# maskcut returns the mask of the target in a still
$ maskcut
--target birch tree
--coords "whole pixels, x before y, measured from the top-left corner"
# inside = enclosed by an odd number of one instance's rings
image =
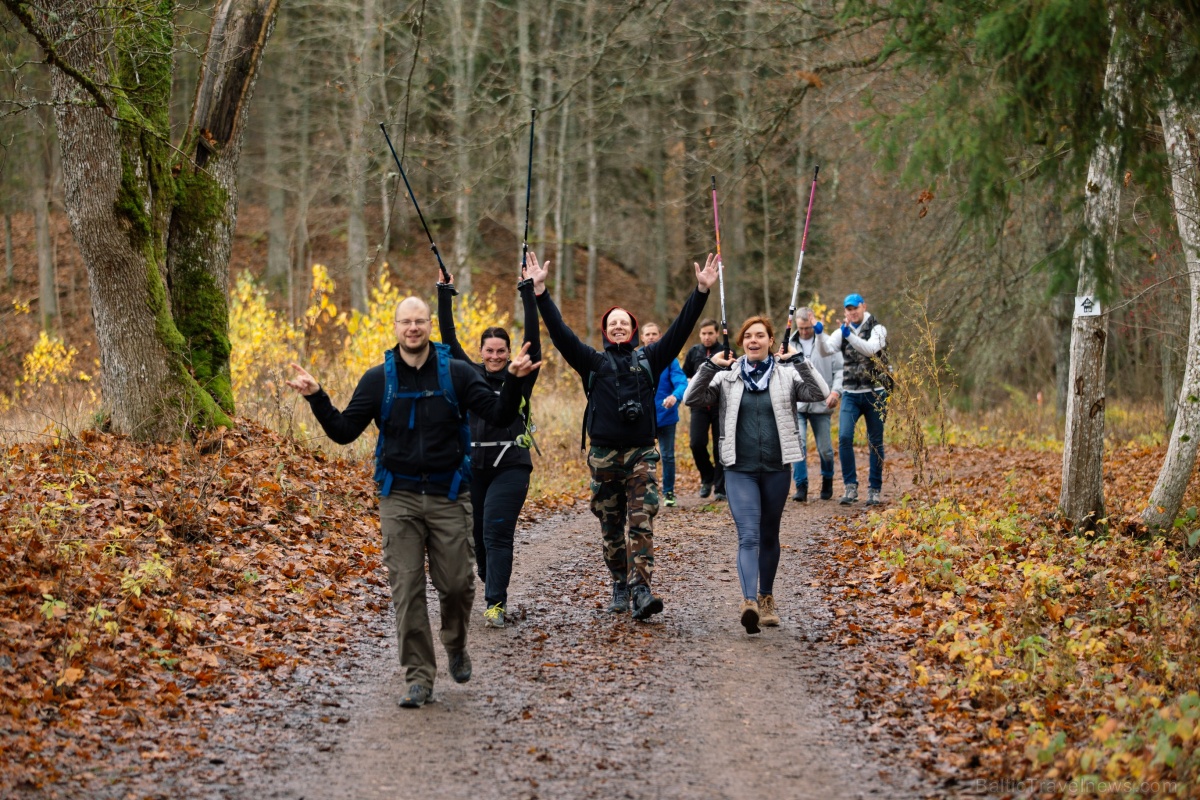
[[[1106,388],[1105,354],[1107,345],[1106,316],[1077,311],[1072,326],[1061,490],[1059,508],[1063,517],[1077,527],[1093,528],[1104,515],[1103,473],[1104,419]],[[1119,130],[1124,124],[1129,91],[1128,64],[1130,53],[1124,32],[1114,23],[1104,83],[1102,105],[1108,121],[1099,136],[1091,154],[1085,186],[1083,241],[1080,247],[1077,292],[1083,305],[1098,302],[1102,272],[1112,263],[1117,226],[1121,186],[1119,173],[1122,151]]]
[[[1173,92],[1168,87],[1160,114],[1169,166],[1176,219],[1187,271],[1190,313],[1188,345],[1183,378],[1168,450],[1154,488],[1142,516],[1147,526],[1157,529],[1168,528],[1177,516],[1195,464],[1200,438],[1200,216],[1200,201],[1197,196],[1197,164],[1193,145],[1188,135],[1185,117]]]

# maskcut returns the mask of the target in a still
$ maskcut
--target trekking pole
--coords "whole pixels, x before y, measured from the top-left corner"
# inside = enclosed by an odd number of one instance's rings
[[[796,311],[798,290],[806,246],[807,237],[812,210],[819,169],[819,165],[814,168],[814,172],[802,238],[801,245],[792,292],[785,335],[783,342],[783,350],[787,349],[789,345]]]
[[[723,264],[721,256],[720,237],[716,181],[715,175],[711,178],[714,219],[714,224],[716,235],[716,251],[718,266],[719,292],[721,312],[721,326],[723,338],[724,350],[728,357],[731,353],[726,315],[724,283],[723,276]]]
[[[523,238],[521,268],[521,277],[524,278],[528,251],[528,233],[530,213],[530,205],[534,140],[534,129],[537,113],[537,109],[531,109],[531,116],[529,140],[529,150],[527,180],[527,188],[524,231]]]
[[[436,258],[444,284],[450,282],[450,276],[443,262],[436,244],[427,225],[415,196],[398,157],[384,123],[380,123],[380,127],[386,140],[407,190],[417,212],[430,244],[430,247]]]

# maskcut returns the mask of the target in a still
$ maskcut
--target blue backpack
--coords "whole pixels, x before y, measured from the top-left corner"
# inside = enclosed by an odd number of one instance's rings
[[[451,377],[450,368],[451,354],[448,346],[442,343],[432,343],[437,360],[438,389],[400,392],[394,350],[388,350],[385,355],[385,389],[381,410],[380,431],[375,454],[376,468],[374,478],[379,487],[381,497],[389,495],[395,479],[417,482],[424,480],[449,484],[448,500],[456,500],[462,484],[470,479],[470,432],[466,417],[461,411]],[[395,399],[413,398],[407,428],[414,431],[416,422],[415,413],[417,400],[441,396],[450,404],[459,420],[459,436],[463,457],[459,467],[452,471],[414,476],[394,473],[387,469],[383,462],[384,434]]]

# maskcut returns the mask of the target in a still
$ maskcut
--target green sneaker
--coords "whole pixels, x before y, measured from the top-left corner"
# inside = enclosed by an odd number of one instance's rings
[[[504,607],[502,603],[498,603],[489,607],[484,613],[484,620],[485,626],[493,628],[504,628],[506,620]]]
[[[667,507],[676,507],[676,500],[674,492],[665,492],[663,498],[664,496],[664,505]]]

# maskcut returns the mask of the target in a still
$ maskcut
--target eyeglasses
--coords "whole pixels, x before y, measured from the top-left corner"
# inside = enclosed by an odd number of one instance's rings
[[[418,319],[400,319],[395,321],[397,325],[403,328],[407,328],[412,326],[425,327],[431,323],[431,318],[420,318]]]

